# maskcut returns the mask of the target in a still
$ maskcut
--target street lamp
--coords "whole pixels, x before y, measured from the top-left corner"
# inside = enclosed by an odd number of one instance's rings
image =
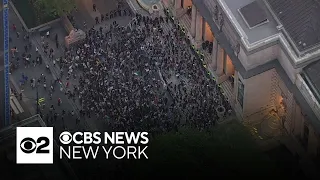
[[[37,106],[36,104],[37,108],[37,114],[41,113],[40,112],[39,103],[39,96],[38,89],[38,85],[37,83],[36,90],[36,102]]]

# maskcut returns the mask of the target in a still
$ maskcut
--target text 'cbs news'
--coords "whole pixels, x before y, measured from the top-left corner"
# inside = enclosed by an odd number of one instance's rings
[[[53,164],[53,158],[54,150],[59,153],[59,159],[93,159],[102,158],[109,159],[113,158],[118,159],[148,159],[146,151],[149,143],[148,132],[72,132],[65,131],[59,134],[59,142],[54,143],[53,128],[51,127],[17,127],[16,137],[17,143],[17,164]]]

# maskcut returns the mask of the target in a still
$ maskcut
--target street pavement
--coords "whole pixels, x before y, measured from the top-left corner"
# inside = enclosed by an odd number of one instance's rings
[[[54,65],[52,60],[49,59],[47,55],[44,54],[41,42],[41,36],[39,32],[34,32],[30,40],[32,44],[31,50],[27,51],[31,54],[31,61],[37,57],[39,53],[43,59],[43,64],[34,66],[33,66],[32,62],[29,67],[25,67],[21,59],[21,55],[24,51],[24,46],[29,45],[28,41],[23,39],[25,32],[22,31],[22,26],[18,18],[12,9],[10,9],[10,27],[14,23],[17,27],[17,31],[21,34],[18,39],[16,33],[11,28],[10,36],[12,40],[10,47],[17,47],[18,51],[16,57],[20,57],[20,64],[19,68],[13,71],[11,75],[15,89],[19,92],[23,88],[23,101],[20,103],[25,103],[34,113],[37,108],[36,102],[37,96],[37,88],[32,88],[30,84],[30,79],[34,78],[37,79],[43,74],[46,76],[47,90],[44,89],[42,82],[38,88],[38,98],[45,98],[45,108],[41,112],[44,120],[47,124],[56,128],[58,132],[67,129],[70,131],[75,131],[80,129],[84,129],[94,131],[104,131],[106,123],[102,120],[97,119],[93,117],[90,119],[81,119],[80,124],[76,125],[76,117],[79,116],[79,111],[81,108],[78,100],[74,101],[67,97],[64,92],[67,81],[64,76],[61,80],[63,87],[63,91],[60,91],[60,84],[55,84],[55,91],[52,95],[52,101],[49,97],[49,93],[50,83],[56,80],[60,73],[60,68],[58,64]],[[54,49],[54,59],[63,56],[64,48],[64,38],[67,34],[63,27],[60,23],[50,24],[52,28],[50,31],[50,38],[45,38],[45,41],[49,43],[49,48]],[[105,32],[109,28],[113,21],[117,21],[118,25],[125,26],[130,22],[131,17],[116,17],[116,18],[109,20],[95,26],[98,30],[102,26]],[[55,112],[59,114],[59,116],[56,121],[52,121],[52,116],[50,113],[49,109],[52,104],[55,108]],[[74,85],[78,84],[78,79],[69,78],[70,88]],[[22,81],[22,74],[28,77],[28,80],[24,86],[20,86],[20,82]],[[55,34],[58,34],[58,38],[61,45],[57,49],[54,38]],[[62,109],[67,112],[67,116],[65,116],[63,122],[61,119]],[[58,101],[59,97],[62,101],[61,106],[58,106]],[[48,72],[45,65],[48,64],[51,72]],[[68,115],[71,111],[75,112],[75,116]],[[11,61],[16,64],[15,57]],[[36,53],[36,46],[40,50]],[[84,16],[76,18],[76,19],[80,19]]]
[[[64,47],[60,45],[57,49],[55,42],[54,37],[53,35],[57,34],[60,40],[58,41],[63,42],[63,38],[67,35],[65,31],[62,26],[58,23],[52,25],[53,29],[51,31],[52,37],[45,41],[49,43],[49,47],[53,49],[55,53],[55,58],[63,57],[64,51]],[[128,24],[130,22],[131,18],[132,17],[118,17],[111,20],[107,21],[106,21],[101,24],[96,25],[94,28],[98,30],[101,27],[103,27],[103,31],[107,31],[112,23],[114,21],[118,21],[117,22],[120,26],[124,26]],[[93,115],[92,118],[88,119],[87,117],[87,124],[90,128],[90,129],[103,131],[106,124],[103,120],[96,119]],[[38,34],[34,34],[32,41],[34,45],[38,47],[40,51],[39,50],[40,54],[44,57],[47,57],[43,52],[41,44],[41,36],[38,32]],[[49,60],[49,58],[44,58],[47,60],[45,60],[50,66],[55,77],[59,77],[60,72],[60,68],[58,64],[57,63],[54,67],[53,62],[54,61]],[[61,80],[62,84],[66,86],[67,82],[71,85],[68,86],[72,87],[74,85],[78,85],[78,78],[77,79],[71,78],[67,81],[66,76],[63,76]],[[70,104],[71,105],[79,112],[80,109],[82,109],[80,105],[78,100],[74,101],[76,102],[71,101]],[[74,72],[77,73],[77,78],[81,72],[80,72]],[[66,70],[63,71],[66,72]]]
[[[123,6],[122,9],[130,9],[127,3],[123,0],[75,0],[77,7],[78,11],[77,11],[72,14],[76,17],[80,17],[75,19],[77,20],[76,21],[79,26],[77,27],[81,27],[83,26],[83,22],[86,22],[87,26],[91,27],[95,25],[95,19],[97,16],[100,20],[101,14],[106,15],[106,13],[109,13],[117,9],[118,2],[122,1]],[[98,11],[93,12],[93,4],[97,5],[96,6],[96,10]]]
[[[22,31],[22,25],[19,19],[11,8],[10,9],[9,15],[10,19],[10,27],[15,24],[19,33],[20,33],[20,37],[18,39],[16,31],[15,33],[11,27],[10,32],[10,36],[12,40],[10,44],[10,48],[17,47],[18,51],[15,57],[20,57],[20,64],[19,68],[15,70],[11,73],[12,85],[18,92],[22,92],[23,97],[21,103],[21,104],[25,104],[29,107],[31,112],[37,109],[36,101],[37,97],[37,93],[36,88],[33,90],[30,84],[30,79],[34,78],[37,79],[43,74],[46,76],[47,90],[50,86],[50,82],[54,82],[56,78],[54,74],[49,73],[46,69],[46,65],[47,61],[45,57],[43,57],[43,64],[34,66],[33,66],[32,62],[29,67],[25,67],[21,57],[21,54],[25,51],[24,46],[30,44],[23,38],[26,33]],[[66,129],[73,131],[80,129],[88,128],[84,121],[80,121],[80,125],[76,125],[76,116],[67,115],[69,111],[77,111],[74,106],[70,105],[72,100],[67,98],[63,91],[60,91],[58,85],[55,86],[55,91],[52,95],[52,100],[50,100],[49,95],[49,91],[44,89],[42,82],[38,88],[38,98],[45,98],[45,108],[41,110],[41,113],[45,122],[46,122],[48,126],[53,126],[59,131]],[[56,121],[51,121],[53,116],[51,114],[50,116],[49,107],[54,104],[55,111],[59,116]],[[32,49],[27,52],[31,54],[31,61],[36,58],[37,54],[36,49],[34,45],[30,48]],[[22,73],[29,78],[23,87],[20,83],[22,79]],[[64,118],[64,123],[61,119],[62,110],[66,110],[67,114]],[[62,102],[61,106],[57,106],[58,98],[61,98]],[[11,58],[11,62],[17,64],[16,58]],[[49,118],[46,117],[49,115]]]

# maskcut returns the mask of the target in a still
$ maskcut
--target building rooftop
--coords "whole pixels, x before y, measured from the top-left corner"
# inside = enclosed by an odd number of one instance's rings
[[[267,16],[265,12],[258,3],[259,2],[255,1],[239,9],[239,13],[240,13],[247,24],[249,28],[253,28],[268,22]]]
[[[0,131],[0,166],[2,167],[1,172],[1,178],[4,179],[34,180],[69,180],[76,179],[69,165],[64,162],[60,161],[58,157],[54,156],[54,165],[20,165],[16,164],[16,154],[15,156],[16,148],[16,127],[23,126],[37,127],[45,125],[40,116],[36,115],[5,128]]]
[[[314,112],[310,107],[304,96],[297,86],[293,83],[280,63],[278,59],[269,62],[249,70],[245,69],[243,65],[235,54],[233,49],[229,41],[224,33],[219,33],[219,29],[215,23],[213,19],[213,10],[216,4],[213,3],[217,1],[206,0],[193,0],[193,4],[197,7],[202,14],[204,18],[209,24],[211,28],[214,33],[219,34],[216,38],[220,43],[225,50],[225,51],[230,57],[235,67],[239,72],[244,79],[247,79],[256,75],[272,69],[276,69],[277,73],[278,73],[282,80],[294,95],[296,100],[301,106],[302,111],[308,116],[308,118],[316,130],[320,131],[320,122]],[[223,3],[224,9],[228,9],[225,5]],[[219,4],[220,0],[218,0]],[[226,0],[222,0],[224,2]]]
[[[250,43],[254,43],[260,40],[264,39],[273,35],[277,34],[279,31],[277,28],[278,25],[276,21],[273,17],[269,10],[267,8],[262,0],[224,0],[226,4],[241,27],[247,36]],[[263,21],[263,23],[257,23],[254,27],[250,27],[248,26],[249,22],[248,21],[255,23],[259,21]],[[256,19],[251,15],[256,12],[256,8],[255,10],[254,7],[258,8],[260,12],[257,14],[255,14],[257,19]],[[208,2],[205,3],[210,3],[210,0],[204,0]],[[245,10],[247,15],[241,11]],[[267,21],[260,20],[263,19],[267,19]],[[250,20],[248,19],[245,18],[250,18]]]
[[[295,44],[299,51],[304,51],[309,49],[320,44],[320,0],[266,0],[282,24],[284,28],[288,33],[291,38]]]
[[[312,84],[311,86],[313,87],[310,87],[314,92],[315,97],[317,97],[319,102],[320,102],[320,60],[316,61],[317,62],[312,63],[306,67],[304,68],[304,72],[307,77],[307,80]]]

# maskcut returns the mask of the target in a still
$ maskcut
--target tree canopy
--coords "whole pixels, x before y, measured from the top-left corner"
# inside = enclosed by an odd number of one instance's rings
[[[127,163],[122,167],[128,176],[143,179],[155,177],[160,177],[164,178],[171,177],[175,177],[192,179],[194,178],[198,179],[214,177],[243,176],[247,177],[252,176],[257,177],[262,174],[269,174],[274,172],[274,165],[267,155],[262,153],[251,138],[251,136],[243,126],[237,122],[227,123],[211,130],[204,132],[191,128],[182,128],[177,132],[173,132],[158,136],[149,145],[147,154],[150,158],[147,160],[137,160]]]
[[[40,14],[48,16],[61,16],[61,15],[70,13],[75,7],[75,3],[74,0],[32,0],[34,4],[34,5],[37,9],[37,10],[41,12]]]

